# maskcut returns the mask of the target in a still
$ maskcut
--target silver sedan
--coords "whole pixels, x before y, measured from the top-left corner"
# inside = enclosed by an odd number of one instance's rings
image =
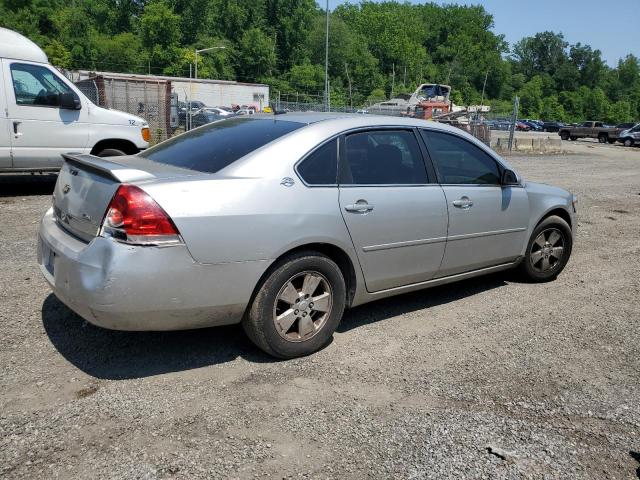
[[[461,130],[433,122],[379,116],[316,114],[288,114],[284,115],[239,117],[215,122],[165,141],[135,156],[104,158],[78,154],[67,154],[54,191],[53,205],[40,224],[38,262],[56,297],[89,322],[107,328],[123,330],[172,330],[240,323],[256,345],[273,356],[288,358],[308,354],[325,345],[342,319],[344,309],[389,296],[516,267],[530,281],[551,281],[565,268],[571,252],[576,221],[574,196],[562,189],[525,181],[496,153]]]

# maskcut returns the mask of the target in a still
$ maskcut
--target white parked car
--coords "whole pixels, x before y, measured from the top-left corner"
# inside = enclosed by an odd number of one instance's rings
[[[46,54],[33,42],[16,32],[0,27],[0,110],[3,114],[0,118],[0,172],[57,170],[62,166],[62,153],[80,152],[103,156],[134,154],[148,147],[150,133],[147,122],[142,118],[122,112],[98,107],[93,103],[71,82],[48,62]]]
[[[202,107],[204,108],[200,109],[198,113],[210,113],[222,116],[222,117],[233,116],[234,112],[218,107]]]

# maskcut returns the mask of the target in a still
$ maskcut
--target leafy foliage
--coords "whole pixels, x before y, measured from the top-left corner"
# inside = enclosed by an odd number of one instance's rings
[[[620,122],[640,119],[640,61],[632,54],[620,60],[614,69],[605,64],[600,51],[579,43],[571,46],[560,33],[545,31],[519,41],[510,50],[502,35],[493,34],[493,17],[481,6],[439,5],[432,3],[418,5],[388,1],[364,1],[340,5],[331,13],[329,69],[331,103],[356,106],[413,91],[418,83],[437,82],[453,85],[452,97],[456,103],[489,103],[498,111],[508,111],[515,94],[520,96],[523,117],[570,121],[588,119]],[[320,99],[324,88],[325,12],[312,0],[74,0],[5,0],[0,3],[0,25],[21,32],[42,46],[54,65],[64,68],[188,76],[195,60],[194,49],[224,46],[198,55],[198,77],[270,83],[274,90],[296,96],[300,101]]]

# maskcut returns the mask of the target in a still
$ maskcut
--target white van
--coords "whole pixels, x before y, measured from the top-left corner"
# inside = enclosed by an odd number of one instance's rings
[[[98,107],[82,94],[78,88],[50,64],[44,52],[34,43],[25,37],[11,30],[0,28],[0,172],[58,170],[62,163],[61,153],[80,152],[103,156],[134,154],[147,147],[150,134],[147,122],[143,119],[126,113]]]

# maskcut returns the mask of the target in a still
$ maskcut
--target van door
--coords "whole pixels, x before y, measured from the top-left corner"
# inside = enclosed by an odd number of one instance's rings
[[[89,138],[88,105],[80,103],[81,109],[68,109],[60,108],[59,100],[60,94],[71,93],[79,99],[81,98],[65,79],[49,65],[23,61],[4,59],[3,64],[3,74],[6,87],[6,97],[9,126],[12,143],[13,169],[59,168],[62,163],[61,153],[72,152],[85,152]]]
[[[3,87],[2,64],[0,61],[0,169],[11,168],[11,142],[10,131],[6,101],[6,88]]]

